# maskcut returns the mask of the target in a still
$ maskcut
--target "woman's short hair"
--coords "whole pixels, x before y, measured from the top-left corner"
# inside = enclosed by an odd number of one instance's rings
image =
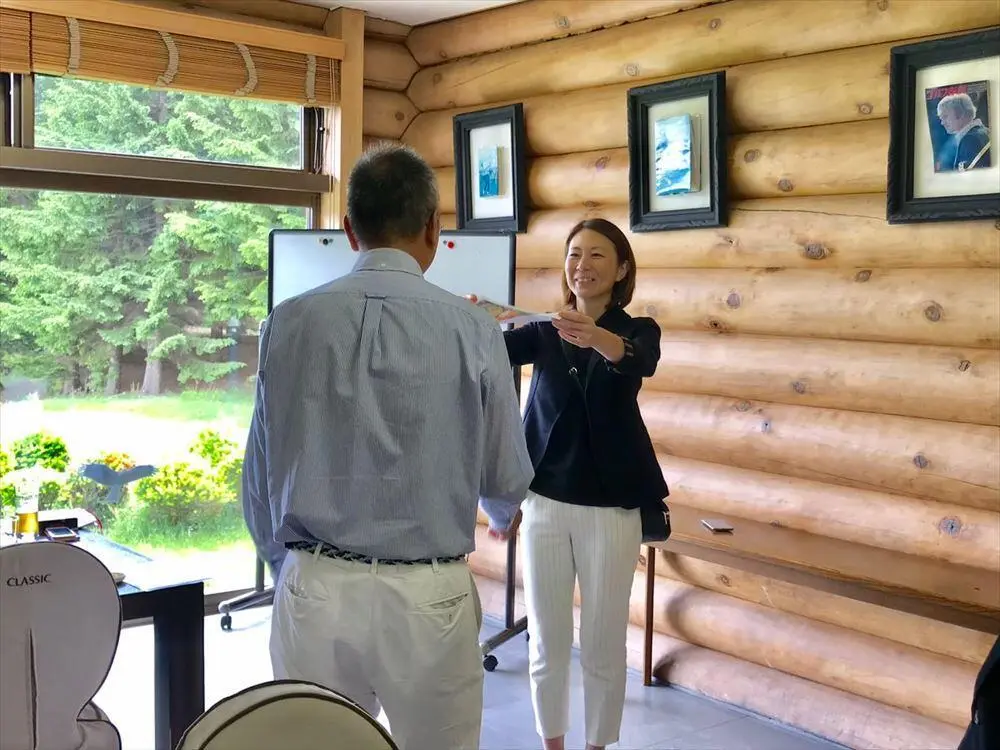
[[[625,275],[613,285],[610,307],[624,308],[630,304],[634,294],[636,279],[636,265],[634,253],[630,243],[622,230],[612,222],[602,218],[594,218],[581,221],[570,230],[565,243],[564,258],[568,253],[574,239],[581,232],[588,229],[601,235],[610,241],[615,248],[618,265],[627,264]],[[576,296],[569,287],[563,271],[562,280],[563,301],[567,307],[575,307]]]

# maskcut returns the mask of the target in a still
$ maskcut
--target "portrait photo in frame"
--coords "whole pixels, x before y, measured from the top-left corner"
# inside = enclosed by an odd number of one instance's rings
[[[725,226],[728,220],[725,81],[725,71],[633,88],[627,92],[630,224],[633,232],[670,230]]]
[[[456,226],[459,231],[502,231],[523,232],[527,231],[527,184],[525,154],[526,139],[522,103],[456,115],[453,119],[456,203]]]
[[[889,141],[887,184],[887,221],[891,224],[1000,218],[1000,70],[1000,26],[989,29],[946,38],[894,47],[890,50]]]

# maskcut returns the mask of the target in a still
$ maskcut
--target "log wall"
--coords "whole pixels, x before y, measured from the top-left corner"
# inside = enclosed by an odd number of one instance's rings
[[[1000,611],[1000,221],[889,226],[885,220],[889,48],[898,44],[1000,24],[995,0],[950,0],[946,15],[933,0],[783,0],[624,2],[533,0],[413,29],[405,43],[419,66],[405,90],[414,109],[405,108],[406,126],[365,133],[400,138],[423,154],[437,171],[445,214],[454,211],[454,161],[451,124],[454,114],[515,102],[525,104],[531,213],[528,232],[518,237],[517,300],[528,308],[551,309],[557,303],[565,232],[585,216],[603,216],[628,229],[628,165],[625,99],[629,87],[722,69],[727,71],[731,216],[726,228],[630,234],[640,271],[631,313],[654,317],[662,327],[662,357],[657,374],[646,382],[639,401],[669,484],[675,530],[698,537],[701,517],[727,517],[736,529],[730,540],[711,543],[787,565],[823,571],[833,580],[857,579],[967,611]],[[657,567],[654,654],[660,678],[736,703],[856,748],[954,748],[967,721],[974,675],[996,635],[787,581],[662,551]],[[504,575],[505,549],[482,533],[472,563],[485,594],[484,609],[500,614],[503,602],[494,589]],[[633,587],[633,624],[643,624],[644,556]],[[630,663],[639,667],[641,654],[630,639]]]
[[[370,18],[366,22],[364,57],[363,133],[368,143],[381,140],[398,141],[415,117],[418,111],[406,93],[407,87],[420,67],[405,44],[407,27],[402,27],[403,33],[398,30],[401,25]]]

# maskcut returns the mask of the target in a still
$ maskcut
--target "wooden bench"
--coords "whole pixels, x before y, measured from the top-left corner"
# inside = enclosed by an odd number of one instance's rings
[[[701,525],[701,520],[720,516],[680,506],[671,506],[673,533],[667,542],[646,545],[646,571],[643,679],[646,686],[652,685],[652,655],[654,594],[656,582],[656,558],[659,550],[694,558],[770,578],[992,634],[1000,634],[1000,571],[980,570],[838,541],[763,523],[736,518],[724,518],[734,527],[731,533],[713,533]],[[865,576],[873,570],[880,574],[880,580]]]

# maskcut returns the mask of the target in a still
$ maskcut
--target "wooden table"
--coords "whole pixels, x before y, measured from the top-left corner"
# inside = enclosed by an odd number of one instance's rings
[[[176,567],[167,562],[152,559],[89,530],[80,530],[80,541],[75,543],[97,557],[110,571],[123,573],[127,578],[118,586],[123,623],[151,619],[154,632],[154,722],[155,750],[173,750],[183,733],[205,710],[204,649],[204,582],[177,575]],[[39,540],[35,543],[61,543]]]
[[[652,647],[656,557],[659,550],[695,558],[770,578],[922,616],[992,634],[1000,634],[1000,609],[952,601],[902,587],[842,574],[837,571],[783,561],[739,549],[730,543],[733,535],[725,534],[714,535],[706,531],[704,536],[674,531],[667,542],[646,545],[646,572],[643,675],[644,686],[652,685]]]

